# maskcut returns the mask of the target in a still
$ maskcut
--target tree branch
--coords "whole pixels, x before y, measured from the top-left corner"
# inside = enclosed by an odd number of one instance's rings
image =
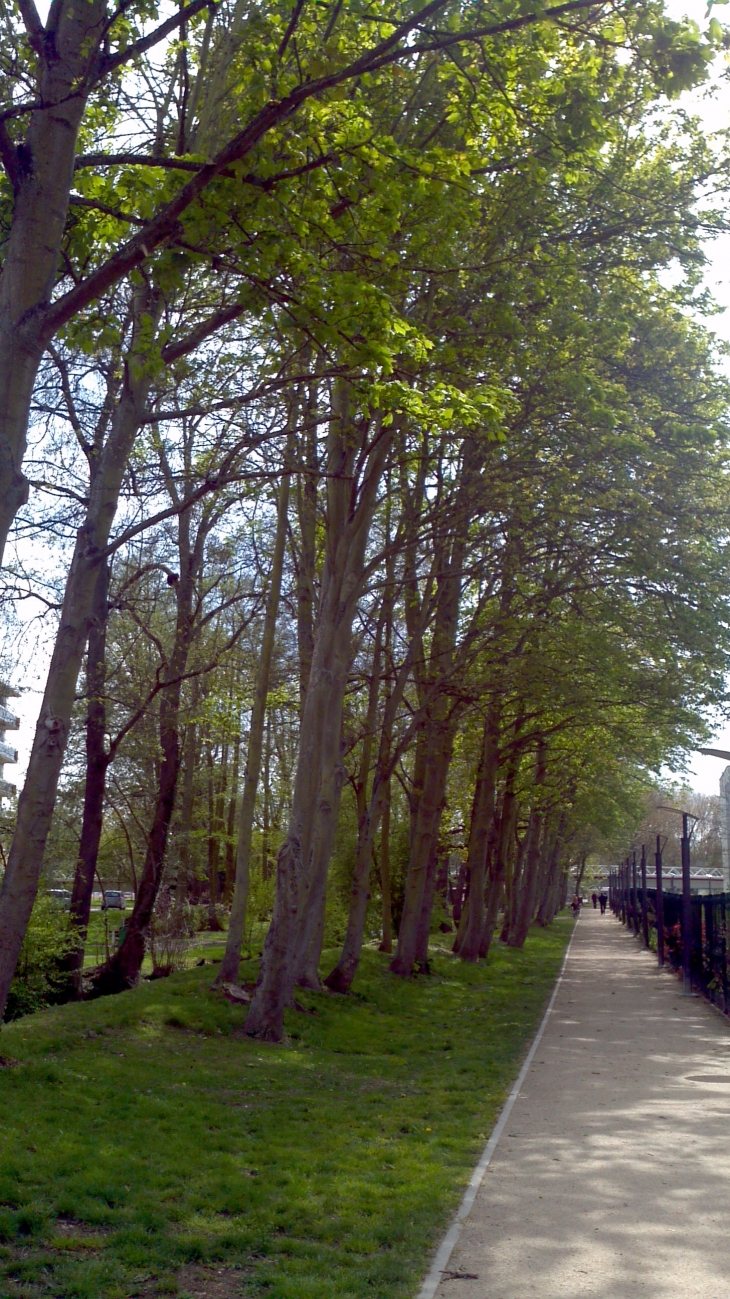
[[[0,120],[0,159],[15,193],[19,189],[20,173],[17,148],[8,131],[4,120]]]
[[[149,50],[202,10],[211,7],[212,0],[194,0],[191,4],[179,11],[157,27],[148,36],[141,38],[123,50],[102,59],[94,79],[94,83],[102,79],[112,71]]]
[[[35,4],[33,0],[18,0],[18,6],[32,47],[37,50],[42,44],[42,40],[45,34],[45,30]]]
[[[34,335],[45,343],[56,331],[148,257],[152,251],[177,234],[181,217],[212,182],[232,165],[243,159],[264,136],[294,114],[304,102],[340,85],[388,65],[405,56],[411,57],[420,49],[439,49],[458,42],[508,32],[584,9],[597,7],[596,0],[571,0],[567,3],[470,32],[447,34],[426,46],[402,46],[405,38],[444,8],[450,0],[433,0],[397,28],[391,35],[343,69],[297,86],[282,100],[272,100],[254,115],[245,128],[230,140],[210,163],[204,165],[144,227],[95,271],[43,311],[40,320],[36,316],[29,320]],[[209,0],[196,0],[197,8],[202,8]],[[196,6],[192,5],[182,13],[188,16]],[[174,27],[181,20],[179,15],[171,22]]]

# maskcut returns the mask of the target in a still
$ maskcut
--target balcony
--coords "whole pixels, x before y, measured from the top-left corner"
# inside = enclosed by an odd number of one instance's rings
[[[0,704],[0,730],[15,730],[19,729],[20,722],[18,717],[11,712],[5,705]]]
[[[4,741],[0,739],[0,766],[4,763],[16,763],[18,758],[17,751]]]

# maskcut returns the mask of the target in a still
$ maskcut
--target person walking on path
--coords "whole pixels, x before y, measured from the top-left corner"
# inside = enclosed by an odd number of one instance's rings
[[[598,901],[598,896],[595,890],[592,894],[592,902],[594,911],[597,907]]]
[[[574,915],[577,915],[580,910],[582,905],[581,898],[575,893],[572,900],[571,905]]]
[[[675,975],[657,969],[656,959],[619,923],[604,925],[589,911],[576,929],[554,1007],[457,1244],[435,1287],[425,1285],[420,1299],[467,1299],[678,1299],[727,1299],[730,1270],[730,1242],[725,1207],[730,1201],[730,1026],[705,1001],[683,996]]]
[[[605,915],[608,900],[606,894],[602,892],[599,899],[600,903],[600,909],[601,915]]]

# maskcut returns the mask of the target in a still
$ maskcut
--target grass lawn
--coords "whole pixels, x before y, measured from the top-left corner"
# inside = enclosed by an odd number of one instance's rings
[[[546,1003],[574,921],[562,915],[547,932],[534,928],[522,953],[495,945],[486,968],[465,966],[437,948],[434,976],[405,982],[387,974],[387,958],[368,949],[351,997],[301,994],[311,1013],[289,1013],[287,1046],[265,1046],[242,1037],[243,1010],[210,991],[211,965],[93,1003],[55,1008],[6,1025],[0,1039],[5,1064],[0,1070],[0,1296],[104,1299],[164,1295],[282,1299],[403,1299],[416,1293],[428,1259],[457,1202]]]

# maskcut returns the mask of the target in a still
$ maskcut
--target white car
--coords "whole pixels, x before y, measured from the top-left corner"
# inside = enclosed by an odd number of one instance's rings
[[[126,898],[124,892],[115,890],[106,890],[102,900],[102,910],[115,909],[126,910]]]

